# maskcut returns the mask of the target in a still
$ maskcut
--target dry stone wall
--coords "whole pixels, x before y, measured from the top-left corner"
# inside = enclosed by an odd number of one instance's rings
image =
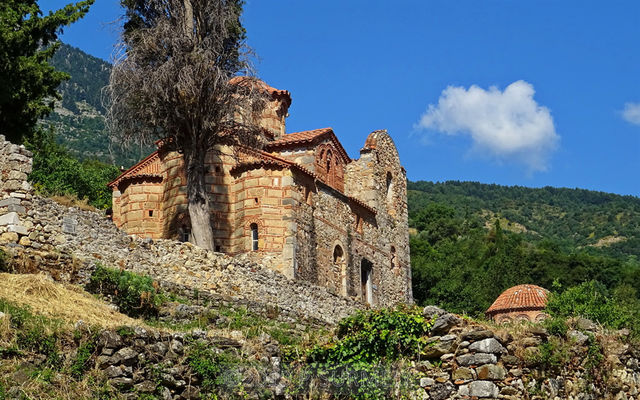
[[[606,332],[588,320],[580,319],[570,321],[570,328],[565,337],[550,336],[542,326],[533,324],[516,325],[514,329],[498,328],[465,320],[436,307],[425,307],[424,316],[436,320],[422,355],[424,360],[415,362],[412,367],[418,377],[420,389],[413,393],[413,398],[434,400],[455,399],[503,399],[510,400],[525,399],[538,400],[547,399],[594,400],[599,399],[628,400],[640,398],[640,349],[627,343],[629,331]]]
[[[0,242],[23,270],[32,271],[36,265],[57,279],[79,283],[85,282],[96,263],[150,275],[167,289],[180,292],[188,296],[195,291],[214,300],[227,301],[247,305],[250,309],[260,312],[273,308],[285,316],[310,319],[325,323],[334,323],[356,310],[357,303],[331,293],[327,289],[304,282],[290,280],[281,274],[249,260],[240,257],[234,258],[218,253],[206,251],[191,244],[168,240],[143,239],[127,235],[120,231],[107,219],[99,213],[62,206],[48,199],[34,196],[32,212],[25,217],[25,223],[31,226],[26,236],[13,240]]]

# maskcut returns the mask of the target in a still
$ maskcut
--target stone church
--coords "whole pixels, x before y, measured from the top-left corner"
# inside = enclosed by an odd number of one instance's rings
[[[232,255],[249,257],[293,279],[305,280],[325,287],[334,293],[355,298],[372,306],[388,306],[412,301],[406,183],[406,174],[393,141],[386,131],[375,131],[366,138],[358,159],[351,159],[331,128],[326,128],[285,134],[285,121],[291,101],[290,92],[270,87],[262,82],[270,100],[261,117],[261,125],[265,133],[266,145],[261,149],[244,149],[239,151],[221,146],[208,153],[206,182],[210,188],[211,221],[214,233],[216,251]],[[165,142],[159,140],[157,150],[122,174],[108,185],[113,189],[113,222],[126,233],[154,239],[171,238],[189,241],[191,232],[187,207],[186,182],[181,155]]]

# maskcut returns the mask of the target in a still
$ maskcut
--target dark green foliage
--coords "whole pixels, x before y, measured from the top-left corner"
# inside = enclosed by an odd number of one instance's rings
[[[216,394],[232,390],[241,384],[242,380],[242,376],[238,374],[238,368],[240,361],[235,357],[228,353],[218,353],[206,344],[202,342],[197,341],[190,345],[187,354],[187,362],[192,371],[201,381],[201,387],[205,398],[210,398],[217,399]]]
[[[104,267],[98,264],[92,274],[88,285],[87,290],[93,293],[98,293],[106,296],[110,296],[113,302],[119,307],[121,312],[133,317],[142,316],[152,316],[157,315],[158,308],[162,302],[163,296],[154,285],[154,281],[148,276],[143,276],[127,271]]]
[[[555,281],[568,288],[593,279],[601,281],[609,291],[624,284],[640,292],[640,264],[634,255],[619,255],[610,248],[579,247],[578,234],[567,234],[567,229],[588,225],[596,231],[608,232],[602,222],[607,213],[626,217],[614,218],[618,234],[624,231],[629,244],[638,236],[638,224],[640,220],[640,201],[635,198],[579,190],[511,188],[473,183],[450,182],[442,184],[419,182],[410,184],[409,202],[410,226],[417,231],[410,238],[414,296],[418,304],[437,304],[450,311],[481,316],[502,291],[517,284],[530,283],[550,289]],[[575,209],[580,209],[580,222],[562,220]],[[523,230],[512,222],[516,222],[529,229],[534,228],[538,234]]]
[[[408,197],[410,217],[413,227],[417,223],[416,218],[420,212],[434,203],[445,204],[455,209],[455,215],[468,221],[476,221],[482,224],[491,218],[487,211],[491,212],[497,217],[505,218],[511,224],[520,224],[528,230],[523,234],[527,241],[536,243],[551,239],[564,252],[570,252],[581,246],[589,246],[608,236],[624,237],[626,240],[602,247],[584,247],[590,254],[614,257],[626,261],[628,257],[640,255],[640,198],[586,190],[546,187],[538,189],[515,186],[510,187],[469,182],[450,181],[441,183],[419,181],[408,183]]]
[[[420,309],[402,307],[395,309],[380,309],[372,311],[360,311],[340,322],[336,333],[337,339],[329,344],[313,348],[307,356],[308,369],[305,373],[307,378],[312,377],[327,385],[329,392],[340,398],[369,399],[381,399],[388,398],[399,378],[398,373],[392,363],[403,357],[417,356],[425,344],[423,338],[428,335],[431,323],[423,317]],[[299,388],[304,391],[310,381],[302,381]]]
[[[107,183],[116,178],[120,172],[117,167],[93,160],[88,160],[81,162],[70,155],[66,149],[55,143],[54,137],[51,132],[40,131],[27,141],[27,147],[34,153],[33,164],[33,170],[29,178],[39,192],[45,195],[68,195],[75,196],[81,199],[87,199],[90,204],[97,208],[104,209],[111,206],[112,196],[111,190],[107,187]]]
[[[72,78],[60,84],[58,91],[62,98],[61,105],[67,112],[54,112],[42,121],[43,126],[55,128],[56,134],[56,142],[67,148],[69,153],[80,160],[94,159],[111,164],[128,167],[132,165],[156,149],[151,146],[144,146],[131,149],[123,149],[117,144],[111,142],[105,124],[105,117],[106,111],[103,104],[103,89],[108,83],[112,65],[105,61],[85,53],[81,50],[62,43],[50,62],[55,68],[68,74]]]
[[[1,249],[0,250],[0,271],[3,272],[7,272],[8,270],[9,264],[8,266],[8,261],[6,253]]]
[[[547,312],[554,318],[564,318],[576,316],[587,318],[612,329],[629,328],[636,333],[640,332],[640,303],[634,290],[629,286],[621,286],[614,291],[614,295],[603,285],[596,281],[590,281],[570,288],[559,294],[552,294],[547,305]]]
[[[57,37],[63,26],[69,25],[85,15],[94,0],[89,0],[67,5],[67,6],[44,17],[36,0],[3,0],[0,4],[0,83],[0,126],[10,141],[20,143],[23,137],[32,133],[38,119],[49,114],[53,108],[53,99],[58,97],[56,89],[60,83],[69,77],[64,73],[56,70],[48,62],[58,48]]]
[[[69,368],[71,375],[76,379],[80,380],[83,376],[88,367],[89,360],[95,351],[97,346],[97,335],[94,334],[89,336],[84,342],[79,345],[76,356],[73,362]]]

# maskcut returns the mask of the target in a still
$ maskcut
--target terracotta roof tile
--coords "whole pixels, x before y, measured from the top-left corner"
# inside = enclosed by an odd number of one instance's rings
[[[518,310],[536,310],[543,309],[546,305],[549,291],[536,285],[524,284],[515,286],[504,291],[489,308],[486,313],[489,314],[495,314],[501,312],[506,312]]]
[[[268,93],[273,96],[281,96],[285,97],[288,101],[289,106],[291,103],[291,96],[289,91],[277,89],[270,86],[263,81],[259,79],[245,76],[237,76],[230,79],[229,83],[233,85],[237,84],[241,85],[252,84]]]
[[[160,173],[159,156],[158,151],[154,151],[154,152],[124,172],[114,180],[106,185],[112,188],[116,186],[121,182],[126,179],[137,177],[163,177]]]
[[[241,149],[248,158],[240,162],[230,170],[237,170],[243,167],[248,167],[264,165],[276,165],[282,167],[296,169],[306,175],[325,184],[317,175],[303,166],[294,162],[287,160],[276,155],[259,150],[247,148]],[[352,197],[345,194],[341,191],[334,188],[337,191],[343,196],[353,203],[368,211],[374,215],[377,214],[376,210],[357,198]]]
[[[301,144],[310,144],[317,140],[324,137],[328,137],[333,143],[346,163],[350,162],[351,159],[331,128],[328,127],[319,129],[298,132],[286,134],[274,141],[270,142],[265,145],[265,150],[269,151],[273,151],[277,149],[289,147]]]
[[[322,128],[313,130],[297,132],[283,135],[282,137],[275,141],[265,144],[269,148],[292,144],[310,143],[317,138],[326,134],[332,132],[332,128]]]

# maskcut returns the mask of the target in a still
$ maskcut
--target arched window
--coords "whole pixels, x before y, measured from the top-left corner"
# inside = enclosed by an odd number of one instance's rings
[[[391,268],[394,269],[398,266],[397,256],[395,247],[393,246],[391,246]]]
[[[342,246],[336,245],[334,249],[333,256],[333,260],[334,264],[338,264],[342,263],[343,257],[344,257],[344,253],[341,247]]]
[[[363,302],[370,305],[373,305],[373,286],[372,282],[373,264],[368,260],[363,258],[361,262],[361,297]]]
[[[347,292],[347,275],[345,257],[343,249],[340,245],[335,245],[333,253],[333,264],[336,269],[340,274],[341,286],[342,294],[346,296]]]
[[[391,173],[392,172],[387,172],[386,177],[386,194],[387,202],[390,203],[393,201],[393,177]]]
[[[190,241],[191,231],[189,226],[185,225],[183,225],[179,232],[179,240],[182,242],[188,242]]]
[[[259,246],[258,225],[256,223],[252,223],[250,226],[251,234],[251,245],[252,251],[257,251],[259,248]]]

